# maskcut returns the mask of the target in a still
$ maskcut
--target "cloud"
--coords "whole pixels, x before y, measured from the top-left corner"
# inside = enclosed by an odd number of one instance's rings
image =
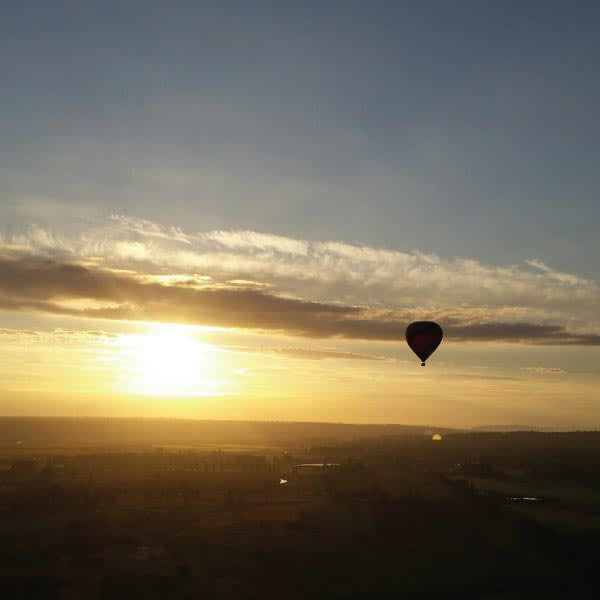
[[[58,328],[47,330],[18,329],[10,328],[0,328],[0,340],[10,339],[12,341],[21,339],[26,340],[36,339],[42,341],[56,342],[57,340],[66,341],[82,341],[80,340],[101,342],[110,339],[116,339],[119,335],[101,330],[77,330]]]
[[[522,381],[516,377],[496,375],[487,375],[468,373],[454,373],[450,375],[454,379],[464,379],[470,381],[476,380],[487,381]]]
[[[167,285],[136,274],[29,256],[5,257],[0,257],[0,308],[7,310],[34,310],[83,317],[126,320],[160,321],[275,331],[312,338],[337,337],[351,339],[394,341],[404,340],[405,328],[415,312],[411,309],[383,309],[345,304],[313,301],[269,292],[251,287],[225,285],[200,287],[173,282]],[[524,322],[497,322],[476,320],[480,313],[463,310],[428,311],[424,316],[439,320],[445,331],[446,339],[458,341],[496,341],[547,344],[600,345],[600,335],[593,332],[572,331],[561,325]]]
[[[378,356],[341,351],[331,350],[326,350],[306,348],[279,348],[272,351],[278,354],[284,355],[296,358],[314,360],[331,359],[354,360],[361,360],[374,361],[383,360],[383,358]]]
[[[464,325],[457,323],[452,323],[444,329],[450,337],[458,341],[468,340],[473,341],[483,341],[508,340],[518,342],[547,343],[545,344],[566,345],[574,344],[581,345],[600,345],[600,335],[593,333],[581,333],[569,332],[561,325],[544,325],[529,323],[495,323],[475,323]]]
[[[13,337],[22,336],[35,337],[39,335],[39,332],[34,330],[23,330],[7,328],[0,328],[0,336],[9,336]]]
[[[532,367],[521,367],[521,370],[536,374],[543,375],[556,375],[565,374],[568,372],[562,368],[556,367],[552,367],[534,366]]]
[[[149,220],[132,218],[116,214],[111,215],[111,221],[119,226],[121,230],[135,233],[144,237],[157,238],[187,244],[191,244],[191,238],[183,232],[180,228],[172,226],[165,228]]]
[[[255,251],[258,249],[261,251],[273,251],[284,254],[303,256],[307,256],[310,246],[308,242],[277,235],[265,234],[252,231],[212,231],[197,238],[214,242],[230,250]]]
[[[561,283],[565,283],[572,286],[577,286],[583,283],[591,284],[592,283],[588,281],[573,275],[557,271],[548,266],[539,260],[532,259],[526,261],[526,263],[544,273],[548,278],[553,279]]]
[[[83,230],[77,235],[65,236],[34,225],[19,235],[5,236],[4,246],[39,256],[132,271],[148,275],[205,277],[216,283],[236,280],[251,281],[283,294],[324,302],[407,310],[419,306],[419,312],[468,309],[487,313],[484,319],[480,313],[478,320],[544,323],[565,322],[570,326],[600,331],[600,288],[596,282],[573,274],[556,271],[539,260],[529,260],[521,265],[494,266],[469,258],[445,259],[437,255],[413,251],[407,252],[362,246],[333,241],[310,241],[251,231],[216,231],[189,233],[175,227],[166,227],[144,220],[114,215],[108,223]]]
[[[110,220],[73,234],[60,233],[34,225],[19,234],[4,233],[0,240],[4,285],[0,295],[0,308],[7,310],[42,310],[60,314],[107,318],[162,320],[281,331],[307,337],[341,337],[372,340],[403,340],[406,322],[432,318],[444,325],[446,340],[574,345],[597,345],[600,334],[600,287],[592,280],[555,270],[536,258],[521,265],[491,266],[469,258],[448,259],[416,251],[407,252],[329,241],[310,241],[251,231],[215,231],[192,233],[140,219],[114,214]]]

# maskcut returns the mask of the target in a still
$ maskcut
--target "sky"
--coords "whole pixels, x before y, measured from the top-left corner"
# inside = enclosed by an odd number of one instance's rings
[[[463,427],[496,424],[592,428],[600,426],[600,298],[598,166],[600,155],[599,7],[595,2],[466,2],[306,1],[46,2],[1,3],[0,48],[0,414],[146,416],[423,424]],[[404,342],[404,331],[409,321],[434,319],[444,327],[445,339],[424,370]]]

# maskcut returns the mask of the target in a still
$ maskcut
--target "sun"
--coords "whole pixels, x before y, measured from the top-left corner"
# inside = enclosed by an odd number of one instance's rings
[[[151,396],[169,396],[174,397],[207,395],[219,392],[223,382],[216,378],[218,348],[199,341],[193,328],[175,325],[154,325],[146,334],[129,336],[123,343],[125,352],[123,358],[125,362],[123,387],[130,393]]]

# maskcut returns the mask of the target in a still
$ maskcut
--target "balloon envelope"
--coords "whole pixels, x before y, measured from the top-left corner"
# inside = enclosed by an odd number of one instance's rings
[[[443,332],[441,328],[437,323],[429,321],[418,321],[410,324],[406,330],[406,339],[409,346],[413,351],[422,361],[422,366],[425,366],[425,362],[437,348],[441,342],[443,337]]]

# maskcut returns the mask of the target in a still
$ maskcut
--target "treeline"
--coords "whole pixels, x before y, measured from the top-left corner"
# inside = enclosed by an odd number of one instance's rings
[[[379,436],[394,435],[420,434],[427,430],[423,427],[400,425],[362,425],[329,423],[287,422],[218,421],[150,418],[75,418],[1,417],[0,422],[0,446],[9,447],[21,442],[24,447],[65,446],[181,444],[293,444],[310,445],[322,442],[345,442]]]

